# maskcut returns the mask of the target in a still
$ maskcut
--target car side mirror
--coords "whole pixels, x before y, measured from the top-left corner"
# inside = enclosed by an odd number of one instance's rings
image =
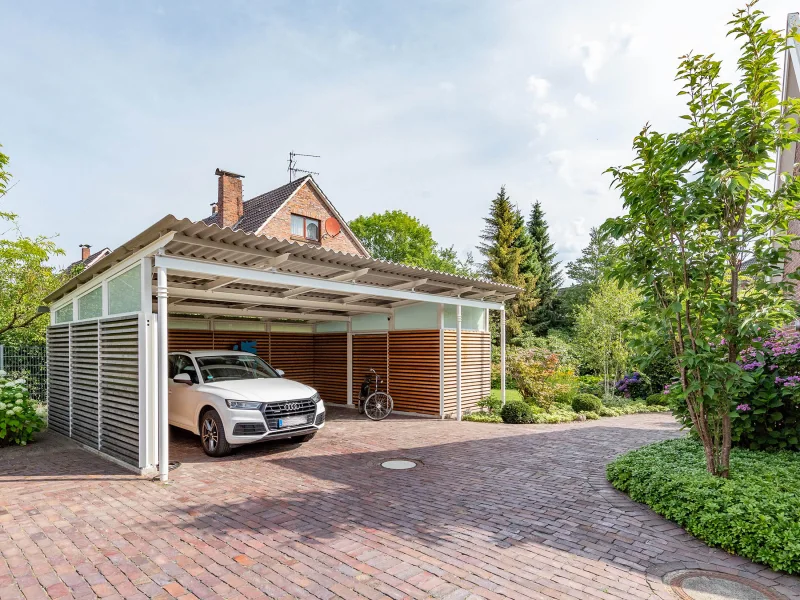
[[[279,369],[275,369],[275,370],[279,377],[283,378],[285,374],[285,373],[283,370]]]
[[[177,384],[183,384],[192,385],[192,381],[191,376],[187,373],[177,373],[173,378],[173,382]]]

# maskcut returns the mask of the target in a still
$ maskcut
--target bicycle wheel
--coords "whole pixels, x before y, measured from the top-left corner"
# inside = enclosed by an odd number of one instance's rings
[[[392,411],[393,405],[393,401],[390,395],[384,392],[376,392],[368,397],[364,405],[364,410],[369,419],[378,421],[387,417]]]

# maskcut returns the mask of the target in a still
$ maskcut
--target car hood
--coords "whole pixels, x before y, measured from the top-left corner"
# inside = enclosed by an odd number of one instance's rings
[[[257,379],[234,380],[206,383],[199,386],[199,391],[212,393],[216,395],[225,395],[225,399],[233,399],[266,402],[274,402],[309,398],[316,393],[314,389],[306,385],[289,379],[279,378]]]

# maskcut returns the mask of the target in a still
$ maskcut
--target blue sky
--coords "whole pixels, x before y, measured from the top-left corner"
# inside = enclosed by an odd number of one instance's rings
[[[150,2],[86,1],[25,3],[0,0],[4,52],[0,65],[0,143],[10,158],[15,187],[0,202],[0,209],[19,213],[24,233],[56,235],[69,260],[76,258],[79,244],[116,247],[168,213],[197,220],[207,215],[216,197],[216,166],[243,174],[246,199],[285,183],[288,150],[322,155],[301,165],[320,172],[317,181],[346,218],[399,207],[430,225],[437,240],[464,253],[474,249],[490,202],[502,184],[526,214],[536,198],[543,204],[562,261],[572,260],[587,242],[589,228],[620,212],[621,204],[603,170],[630,159],[630,141],[646,121],[663,130],[680,128],[681,104],[673,78],[678,55],[691,50],[735,58],[735,43],[724,38],[728,16],[741,2],[604,2],[420,1]],[[774,27],[785,28],[786,13],[800,10],[800,2],[762,1]]]

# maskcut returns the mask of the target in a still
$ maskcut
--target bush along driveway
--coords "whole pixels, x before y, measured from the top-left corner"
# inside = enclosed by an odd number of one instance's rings
[[[331,411],[331,420],[313,441],[304,445],[279,444],[248,447],[223,460],[206,458],[194,437],[173,432],[171,457],[183,464],[171,473],[172,485],[165,487],[123,471],[54,434],[24,448],[7,448],[0,452],[0,597],[5,599],[53,597],[164,598],[301,598],[525,599],[670,598],[658,574],[681,568],[710,568],[761,580],[787,597],[800,597],[800,581],[701,543],[679,527],[613,489],[605,478],[606,464],[622,452],[682,435],[669,414],[648,414],[551,425],[491,425],[393,416],[377,424],[349,411]],[[382,469],[380,463],[391,458],[409,458],[419,465],[405,472]]]

